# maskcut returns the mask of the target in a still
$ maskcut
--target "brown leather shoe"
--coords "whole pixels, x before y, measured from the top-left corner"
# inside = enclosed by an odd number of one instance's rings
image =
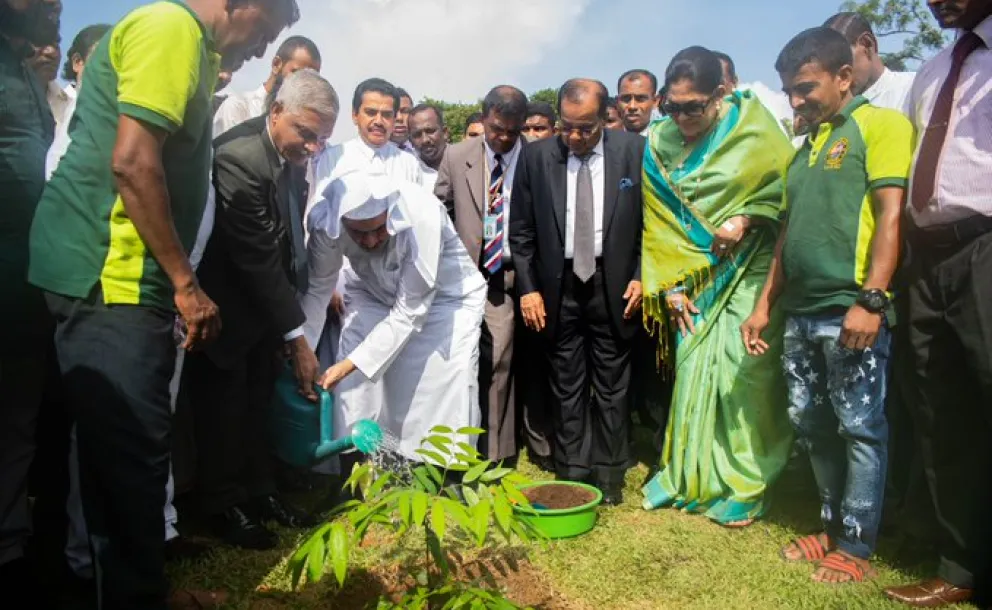
[[[204,610],[218,607],[223,604],[228,600],[228,593],[220,591],[176,590],[173,590],[168,602],[168,606],[169,610]]]
[[[939,578],[935,578],[915,584],[897,587],[891,587],[884,590],[885,595],[891,599],[918,608],[936,608],[968,601],[973,597],[973,590],[957,587]]]

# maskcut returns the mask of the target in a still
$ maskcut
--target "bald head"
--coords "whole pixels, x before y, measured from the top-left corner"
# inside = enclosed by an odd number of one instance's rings
[[[598,116],[605,119],[606,115],[609,95],[606,86],[600,81],[591,79],[578,78],[568,80],[560,89],[558,95],[558,111],[561,116],[563,102],[584,105],[595,99]]]

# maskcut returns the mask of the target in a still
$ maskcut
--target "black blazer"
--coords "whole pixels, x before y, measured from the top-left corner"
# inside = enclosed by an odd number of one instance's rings
[[[283,335],[304,324],[305,316],[297,299],[289,205],[289,187],[294,184],[300,206],[305,202],[305,180],[303,169],[291,166],[286,171],[266,129],[266,117],[258,117],[236,126],[215,140],[213,179],[216,197],[216,212],[214,228],[198,270],[198,277],[204,291],[219,306],[222,322],[220,339],[207,348],[207,354],[219,367],[228,368],[244,356],[259,340],[280,341]]]
[[[522,149],[516,169],[510,209],[509,238],[516,274],[516,286],[520,296],[537,291],[542,295],[547,315],[547,333],[554,338],[560,308],[563,273],[565,269],[565,242],[568,150],[559,137],[529,144]],[[615,331],[623,338],[632,338],[639,325],[639,315],[628,321],[622,319],[626,305],[623,296],[630,281],[640,279],[642,220],[641,172],[645,143],[642,136],[618,131],[604,130],[604,210],[602,258],[607,303]]]

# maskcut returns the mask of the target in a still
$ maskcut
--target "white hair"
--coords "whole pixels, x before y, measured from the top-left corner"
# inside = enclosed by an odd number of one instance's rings
[[[302,69],[285,77],[275,96],[274,102],[279,104],[287,112],[298,113],[304,110],[309,110],[326,119],[336,121],[340,108],[339,98],[332,85],[312,69]]]

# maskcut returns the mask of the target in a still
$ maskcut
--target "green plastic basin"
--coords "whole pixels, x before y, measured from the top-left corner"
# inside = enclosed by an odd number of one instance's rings
[[[566,509],[546,509],[530,507],[515,506],[514,509],[523,521],[527,522],[550,539],[562,539],[571,538],[585,534],[592,530],[596,523],[598,514],[597,509],[603,498],[602,492],[596,487],[583,483],[563,481],[546,481],[519,486],[521,491],[537,487],[552,485],[562,485],[579,487],[594,493],[594,499],[585,505]]]

